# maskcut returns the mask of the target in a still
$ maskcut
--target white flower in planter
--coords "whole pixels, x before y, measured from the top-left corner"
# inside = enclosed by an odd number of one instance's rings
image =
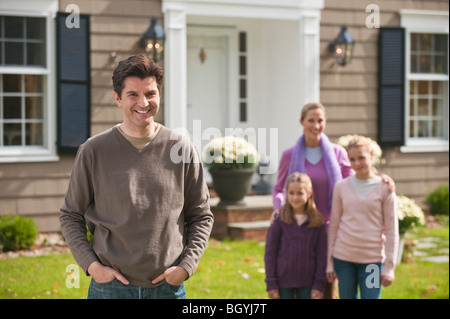
[[[222,169],[245,168],[257,167],[259,161],[259,154],[254,146],[243,138],[234,136],[226,136],[224,137],[216,138],[212,140],[203,148],[202,157],[205,165],[211,169]]]

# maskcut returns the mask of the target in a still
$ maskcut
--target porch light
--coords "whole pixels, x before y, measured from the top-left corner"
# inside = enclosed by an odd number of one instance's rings
[[[353,56],[353,53],[355,42],[353,39],[346,26],[342,26],[341,31],[337,37],[334,41],[330,43],[329,48],[330,51],[334,56],[337,63],[342,66],[349,64]]]
[[[147,30],[143,35],[140,40],[140,45],[145,51],[146,56],[150,59],[156,62],[162,60],[164,47],[165,34],[163,29],[156,18],[152,18],[150,27]]]

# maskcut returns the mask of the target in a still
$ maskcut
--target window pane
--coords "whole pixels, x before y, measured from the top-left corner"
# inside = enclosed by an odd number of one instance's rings
[[[418,133],[418,137],[428,137],[428,121],[420,120],[421,121],[418,121],[419,129]]]
[[[240,56],[239,59],[240,69],[239,67],[240,71],[240,75],[246,75],[247,73],[246,68],[247,70],[246,61],[246,56]]]
[[[239,52],[246,52],[247,45],[246,36],[246,32],[240,32],[239,35]]]
[[[417,34],[411,34],[410,44],[411,46],[411,50],[413,51],[418,50],[418,41],[419,35]]]
[[[418,94],[423,95],[428,94],[428,81],[417,81],[418,83]]]
[[[428,100],[426,99],[419,99],[418,102],[418,115],[428,115]]]
[[[11,17],[5,16],[4,18],[5,32],[5,38],[9,38],[22,39],[24,38],[23,17]]]
[[[431,73],[431,57],[428,55],[423,55],[419,57],[421,58],[420,59],[419,72],[422,73]]]
[[[446,57],[440,56],[436,56],[435,59],[435,63],[433,71],[433,73],[438,73],[443,74],[447,73],[447,61]]]
[[[409,137],[415,137],[415,133],[414,122],[412,119],[409,123]]]
[[[21,105],[21,98],[19,97],[4,97],[3,100],[3,118],[6,119],[20,119],[22,118]]]
[[[9,64],[22,65],[24,64],[24,43],[16,42],[6,42],[4,43],[5,53],[5,64]]]
[[[419,58],[419,56],[415,54],[411,54],[411,62],[410,60],[411,67],[411,71],[412,73],[416,73],[419,72],[418,66],[418,62],[417,62]]]
[[[43,145],[43,127],[42,123],[27,123],[26,126],[26,145]]]
[[[22,144],[21,139],[22,133],[21,129],[21,125],[20,123],[16,123],[12,124],[8,123],[9,124],[4,124],[4,134],[3,138],[5,146],[20,145]]]
[[[414,99],[410,99],[410,116],[414,116],[416,112],[415,111]]]
[[[442,100],[438,99],[433,99],[432,102],[432,116],[441,116],[443,115]]]
[[[28,74],[23,76],[25,76],[25,91],[28,92],[34,92],[39,93],[43,91],[43,76],[39,75],[30,75]]]
[[[41,18],[33,18],[27,17],[26,20],[26,27],[27,27],[26,31],[27,39],[44,40],[45,40],[45,19]]]
[[[42,97],[26,97],[25,102],[26,119],[42,119],[43,117],[43,108]]]
[[[443,129],[442,120],[436,120],[432,122],[432,137],[442,137],[443,135]]]
[[[3,77],[3,92],[21,92],[22,90],[21,79],[21,75],[15,74],[4,74]]]
[[[420,45],[419,50],[424,51],[431,51],[432,49],[432,42],[433,38],[432,34],[420,34],[419,39],[419,40]]]
[[[246,99],[245,98],[247,97],[246,86],[246,80],[244,79],[240,79],[240,98]]]
[[[44,43],[27,43],[27,59],[26,64],[29,65],[45,66],[46,65],[45,60],[45,47]]]
[[[411,34],[410,41],[410,69],[412,73],[427,73],[448,74],[448,35],[444,34],[429,34],[422,33],[418,34]]]

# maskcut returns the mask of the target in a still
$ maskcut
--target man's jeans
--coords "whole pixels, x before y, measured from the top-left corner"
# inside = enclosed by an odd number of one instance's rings
[[[146,288],[135,286],[130,284],[126,285],[115,279],[113,281],[106,283],[96,283],[92,278],[90,285],[88,295],[88,299],[185,299],[186,295],[184,283],[180,286],[173,286],[164,281],[163,284],[154,288]]]
[[[344,261],[333,257],[335,271],[338,279],[339,289],[339,295],[341,299],[358,299],[358,294],[357,289],[359,285],[361,299],[380,299],[381,295],[381,289],[380,276],[383,264],[381,263],[362,264]]]

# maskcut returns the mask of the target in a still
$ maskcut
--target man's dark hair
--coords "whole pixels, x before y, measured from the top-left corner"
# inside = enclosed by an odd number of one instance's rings
[[[133,55],[124,60],[120,61],[117,67],[114,71],[112,78],[114,91],[118,94],[119,98],[121,98],[121,94],[124,87],[124,82],[125,78],[130,77],[137,77],[141,79],[144,79],[148,77],[154,76],[156,80],[158,90],[161,93],[163,82],[163,72],[162,68],[153,61],[148,59],[143,55]]]

